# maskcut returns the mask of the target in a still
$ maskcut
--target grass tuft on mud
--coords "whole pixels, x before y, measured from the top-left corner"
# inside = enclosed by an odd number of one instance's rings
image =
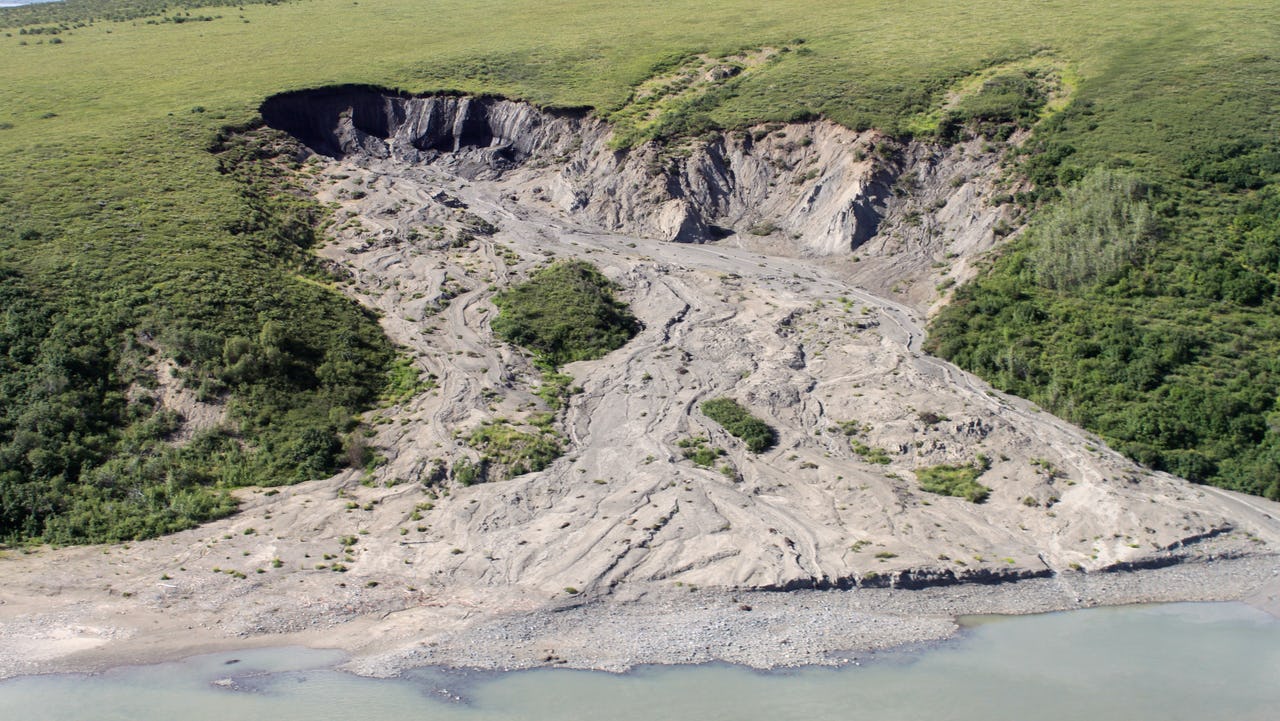
[[[771,448],[778,442],[776,430],[761,420],[755,417],[734,399],[726,397],[721,397],[704,402],[701,406],[701,413],[722,426],[732,435],[743,441],[752,453],[761,453]]]
[[[979,504],[985,502],[990,495],[991,489],[981,484],[977,480],[986,470],[985,464],[959,465],[951,465],[944,464],[917,469],[915,475],[923,490],[932,493],[957,497]]]
[[[463,468],[475,469],[475,473],[470,475],[465,471],[460,475],[455,464],[455,479],[464,485],[491,480],[504,480],[528,473],[543,470],[562,454],[561,437],[545,425],[525,430],[503,419],[482,425],[467,437],[467,444],[481,454],[480,460],[469,465],[464,464]]]

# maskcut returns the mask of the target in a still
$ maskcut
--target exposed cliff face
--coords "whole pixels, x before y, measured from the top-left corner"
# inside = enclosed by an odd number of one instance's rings
[[[439,96],[415,97],[368,88],[334,88],[275,96],[260,109],[268,125],[295,135],[317,153],[337,158],[356,156],[393,159],[414,164],[443,164],[461,178],[502,181],[520,201],[550,204],[584,224],[604,230],[682,242],[705,242],[736,235],[743,245],[769,243],[772,250],[820,256],[856,255],[869,263],[850,272],[857,281],[876,290],[893,289],[921,308],[934,300],[940,258],[951,258],[956,281],[967,276],[966,260],[994,245],[997,225],[1010,218],[1011,209],[988,202],[994,194],[998,155],[975,144],[950,147],[898,142],[875,132],[855,132],[828,122],[761,126],[688,143],[678,148],[649,145],[625,151],[611,149],[608,125],[583,113],[545,111],[523,103],[499,99]]]
[[[317,153],[339,158],[357,154],[381,158],[392,157],[412,162],[432,162],[446,152],[455,160],[464,159],[471,162],[470,172],[474,175],[508,169],[535,154],[561,151],[575,143],[573,135],[592,123],[583,116],[566,113],[550,114],[527,104],[498,99],[445,96],[414,97],[365,87],[342,87],[290,93],[271,97],[260,108],[266,124],[294,135]]]

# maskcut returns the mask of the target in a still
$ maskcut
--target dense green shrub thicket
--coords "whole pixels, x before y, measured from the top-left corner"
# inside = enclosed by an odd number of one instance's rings
[[[743,441],[751,452],[760,453],[772,448],[777,442],[777,433],[772,427],[752,415],[736,401],[726,396],[705,401],[701,406],[701,411],[704,415],[722,426],[732,435]]]
[[[598,358],[622,346],[639,331],[638,322],[625,305],[613,298],[614,285],[593,266],[584,260],[560,261],[537,271],[526,281],[495,296],[494,301],[500,312],[492,323],[493,330],[500,338],[533,351],[538,361],[550,370],[570,362]]]
[[[34,274],[0,266],[0,539],[75,542],[135,539],[181,529],[235,510],[226,489],[249,484],[273,485],[329,475],[342,461],[341,434],[352,429],[354,415],[377,399],[393,352],[372,317],[353,303],[296,273],[317,273],[305,251],[320,215],[317,205],[289,193],[279,161],[290,154],[279,138],[234,136],[216,148],[223,172],[237,191],[223,219],[227,227],[184,233],[156,255],[136,254],[121,242],[112,263],[80,268],[57,265]],[[227,404],[229,426],[206,431],[180,447],[167,441],[182,419],[157,404],[155,367],[161,355],[176,361],[184,385],[203,401]],[[9,212],[4,244],[10,251],[38,245],[50,250],[74,235],[75,219],[14,227],[12,220],[29,216]],[[91,205],[95,213],[109,217],[126,208],[122,201]],[[119,213],[123,238],[137,237],[125,211]],[[90,265],[96,248],[83,242],[81,260]]]
[[[1040,124],[1023,150],[1019,167],[1035,188],[1021,198],[1035,209],[1029,231],[1014,243],[937,318],[931,330],[931,349],[1008,391],[1033,399],[1049,410],[1095,431],[1138,461],[1199,481],[1280,499],[1280,297],[1280,142],[1275,133],[1279,63],[1272,54],[1209,52],[1188,24],[1117,50],[1110,69],[1081,84],[1069,107]],[[1181,54],[1194,45],[1206,51],[1195,60]],[[1242,39],[1251,33],[1236,24],[1230,32]],[[1274,39],[1275,22],[1262,22]]]
[[[1096,431],[1138,461],[1185,477],[1280,499],[1280,296],[1280,193],[1275,185],[1212,208],[1202,198],[1210,190],[1174,180],[1148,202],[1132,180],[1100,171],[1063,190],[1063,201],[1046,208],[1032,226],[979,280],[959,290],[952,305],[941,313],[932,328],[931,349],[1008,391],[1035,400],[1047,409]],[[1220,198],[1229,199],[1234,189],[1222,188]]]
[[[1069,107],[1038,125],[1018,165],[1035,188],[1020,198],[1035,209],[1030,230],[1013,244],[935,320],[931,333],[931,349],[1002,387],[1096,431],[1137,460],[1197,480],[1275,497],[1280,496],[1280,468],[1275,417],[1280,381],[1280,325],[1277,321],[1280,239],[1276,224],[1280,147],[1274,134],[1277,62],[1268,55],[1207,52],[1198,59],[1173,60],[1196,41],[1190,25],[1118,49],[1111,69],[1081,84]]]

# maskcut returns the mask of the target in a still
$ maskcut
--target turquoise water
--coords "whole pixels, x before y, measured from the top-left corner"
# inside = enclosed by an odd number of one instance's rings
[[[339,653],[284,648],[202,656],[175,663],[120,669],[93,676],[68,675],[19,678],[0,683],[0,719],[102,721],[209,720],[317,721],[321,719],[474,721],[576,719],[736,721],[831,720],[918,721],[1007,719],[1117,721],[1217,719],[1272,721],[1280,718],[1280,621],[1240,604],[1179,604],[1090,610],[1030,617],[973,619],[959,638],[919,651],[864,657],[860,666],[762,673],[732,666],[650,667],[625,675],[562,670],[541,670],[503,674],[423,669],[398,680],[367,680],[327,669],[342,659]]]

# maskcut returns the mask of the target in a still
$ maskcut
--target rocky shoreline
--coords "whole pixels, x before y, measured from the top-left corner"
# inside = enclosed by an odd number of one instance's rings
[[[680,584],[625,584],[604,595],[539,602],[494,588],[490,599],[473,591],[452,596],[447,602],[410,605],[371,595],[360,613],[337,618],[310,601],[305,589],[267,612],[276,620],[273,629],[252,630],[243,624],[261,610],[245,599],[190,613],[117,602],[60,594],[60,598],[15,595],[13,587],[0,594],[0,679],[23,675],[69,672],[95,673],[122,666],[163,662],[211,652],[282,646],[340,649],[349,655],[343,671],[374,677],[394,677],[415,668],[432,667],[494,671],[557,667],[622,673],[641,666],[721,662],[763,669],[858,663],[871,653],[944,640],[960,631],[959,617],[971,615],[1020,615],[1100,606],[1197,601],[1244,601],[1280,617],[1280,554],[1204,555],[1175,565],[1128,571],[1060,574],[997,584],[965,583],[919,589],[885,588],[776,591],[703,588]]]
[[[544,609],[531,613],[504,615],[403,651],[356,658],[343,668],[362,675],[393,676],[411,667],[436,666],[490,670],[512,670],[551,666],[622,673],[638,666],[724,662],[762,669],[852,663],[866,653],[946,639],[959,631],[957,617],[969,615],[1021,615],[1100,606],[1193,601],[1248,601],[1276,615],[1280,608],[1280,556],[1252,556],[1185,563],[1156,569],[1091,574],[1075,573],[995,585],[966,584],[918,589],[805,590],[782,592],[667,588]]]

